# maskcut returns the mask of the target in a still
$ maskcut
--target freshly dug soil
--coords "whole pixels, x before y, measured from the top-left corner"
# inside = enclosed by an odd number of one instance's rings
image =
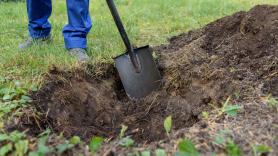
[[[69,71],[64,71],[54,68],[47,74],[40,90],[33,95],[34,104],[44,115],[51,128],[57,132],[63,132],[67,136],[78,135],[85,139],[89,138],[95,135],[106,137],[112,140],[118,137],[122,124],[129,126],[126,134],[132,137],[138,143],[151,143],[150,147],[157,148],[157,141],[166,138],[163,123],[164,119],[169,115],[173,115],[174,133],[172,138],[186,137],[191,139],[202,153],[207,153],[212,151],[223,152],[223,148],[212,144],[213,138],[220,130],[231,129],[231,135],[236,143],[240,145],[244,154],[251,155],[251,144],[264,144],[273,147],[273,155],[277,154],[277,126],[278,122],[277,109],[267,105],[263,97],[271,94],[278,99],[278,6],[255,6],[248,12],[239,12],[213,22],[202,28],[171,38],[169,45],[164,45],[154,48],[159,56],[158,65],[163,76],[163,87],[146,98],[136,102],[130,101],[125,94],[113,65],[107,64],[100,64],[86,67],[86,70],[76,69]],[[242,108],[236,117],[229,117],[224,114],[218,116],[219,112],[214,107],[220,107],[230,95],[232,104],[240,104]],[[160,143],[159,147],[165,147],[169,152],[174,151],[175,141],[166,141],[164,145]],[[119,153],[127,151],[109,145],[103,147],[103,152],[110,151]],[[209,119],[203,119],[201,115],[203,111],[209,112]]]
[[[112,65],[103,64],[95,66],[97,69],[88,68],[86,71],[78,69],[71,71],[60,71],[54,67],[46,77],[46,82],[39,91],[34,96],[35,103],[41,112],[45,112],[48,120],[51,120],[51,127],[58,132],[63,132],[65,136],[79,135],[84,139],[89,139],[95,135],[110,138],[111,139],[119,136],[122,124],[128,126],[129,128],[126,134],[131,136],[138,142],[149,142],[165,138],[165,132],[163,129],[163,121],[167,116],[172,115],[175,122],[175,129],[179,129],[185,127],[189,127],[198,121],[198,115],[206,106],[210,99],[206,94],[201,91],[189,92],[187,93],[190,98],[185,99],[180,96],[171,96],[165,91],[156,92],[144,99],[134,102],[129,100],[125,94],[120,81],[116,74],[116,71]]]
[[[160,46],[155,49],[160,53],[160,64],[166,74],[164,78],[169,93],[183,96],[188,87],[196,83],[201,85],[211,98],[213,103],[223,102],[223,98],[228,95],[232,97],[231,103],[238,104],[243,107],[236,117],[219,116],[219,110],[213,110],[209,111],[209,119],[203,119],[190,128],[186,128],[177,132],[175,138],[186,137],[194,141],[199,150],[204,153],[208,153],[214,151],[219,152],[224,147],[219,147],[212,143],[217,135],[222,131],[227,129],[230,130],[229,134],[240,147],[244,155],[254,155],[251,151],[251,146],[260,144],[267,145],[273,148],[273,152],[269,155],[278,155],[278,130],[277,126],[278,122],[277,104],[273,107],[268,104],[266,96],[270,94],[277,100],[278,98],[278,15],[278,6],[273,6],[264,5],[254,7],[248,12],[239,12],[215,21],[200,29],[196,30],[171,38],[170,45]],[[166,142],[165,147],[170,149]]]

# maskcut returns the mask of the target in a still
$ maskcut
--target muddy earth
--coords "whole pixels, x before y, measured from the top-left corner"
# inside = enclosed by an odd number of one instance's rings
[[[81,68],[65,71],[54,68],[46,75],[40,90],[33,94],[34,104],[39,111],[43,114],[39,122],[40,128],[50,127],[57,133],[63,132],[65,136],[79,135],[85,140],[97,135],[113,140],[118,138],[122,125],[129,126],[126,135],[131,136],[139,145],[147,145],[151,148],[165,148],[170,152],[175,150],[175,139],[185,137],[191,139],[196,145],[200,152],[207,153],[214,151],[219,152],[225,152],[224,149],[211,143],[220,130],[229,129],[234,142],[240,145],[245,155],[252,155],[251,146],[255,144],[264,144],[272,147],[273,151],[270,155],[276,155],[278,151],[277,132],[278,119],[277,108],[268,105],[265,99],[270,93],[274,98],[278,98],[278,6],[256,6],[248,12],[239,12],[213,22],[202,28],[171,38],[168,45],[154,47],[154,51],[158,54],[158,65],[163,77],[163,87],[144,99],[134,102],[129,100],[125,94],[115,69],[112,64],[106,64],[88,65],[85,70]],[[242,106],[236,117],[230,117],[224,114],[219,115],[218,109],[230,95],[232,104],[237,104]],[[163,126],[164,119],[169,115],[173,116],[174,130],[170,140],[167,139]],[[109,150],[113,153],[123,154],[127,151],[107,143],[100,152],[105,153]],[[202,115],[204,111],[209,112],[209,119],[204,119]],[[159,139],[163,141],[158,144]],[[23,125],[28,126],[28,122]],[[30,127],[35,126],[30,123]]]

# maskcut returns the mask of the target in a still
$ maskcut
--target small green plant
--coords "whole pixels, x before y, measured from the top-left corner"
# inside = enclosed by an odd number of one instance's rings
[[[209,118],[209,113],[205,111],[201,113],[203,114],[202,115],[205,120],[208,120]]]
[[[93,137],[90,142],[89,147],[91,152],[95,153],[99,150],[101,146],[104,141],[104,138],[100,137],[96,137],[98,136],[94,137]]]
[[[224,147],[225,143],[229,140],[226,139],[228,139],[231,132],[229,131],[231,130],[226,129],[224,130],[220,130],[216,135],[214,139],[213,144],[214,144],[220,147]]]
[[[174,155],[177,156],[199,156],[199,153],[195,147],[195,146],[191,141],[187,139],[185,139],[181,140],[178,144],[178,150],[176,154]]]
[[[270,107],[277,108],[278,108],[278,100],[275,98],[270,94],[267,98],[267,103]]]
[[[5,86],[1,86],[0,89],[0,118],[2,118],[9,113],[10,113],[18,108],[20,108],[26,106],[27,103],[32,101],[32,99],[28,96],[27,95],[28,88],[22,87],[21,83],[18,81],[14,81],[12,84],[7,87]]]
[[[151,152],[149,151],[144,151],[140,153],[140,156],[151,156]]]
[[[80,143],[81,141],[80,137],[78,136],[74,136],[70,139],[70,143],[74,145],[76,145]]]
[[[28,144],[29,144],[28,140],[20,140],[14,144],[15,148],[15,152],[14,155],[18,156],[22,156],[27,153],[28,149]]]
[[[170,134],[172,127],[172,116],[168,116],[164,121],[164,127],[168,137],[170,136]]]
[[[44,155],[53,153],[56,150],[52,147],[48,147],[46,144],[49,137],[50,131],[49,129],[47,130],[41,134],[39,136],[38,142],[37,151],[30,152],[29,155],[30,156],[44,156]]]
[[[160,149],[156,149],[155,152],[155,156],[167,156],[166,152],[164,151],[166,150]]]
[[[128,128],[128,126],[122,125],[121,131],[120,132],[120,136],[118,137],[123,138],[125,134],[125,133]]]
[[[57,154],[61,154],[68,150],[72,148],[81,142],[81,141],[80,137],[76,136],[74,136],[69,140],[65,140],[65,142],[56,146],[56,151],[59,153]]]
[[[214,138],[214,141],[212,143],[218,146],[221,146],[226,143],[228,135],[230,134],[230,131],[228,130],[222,130],[218,131]]]
[[[134,140],[128,136],[124,138],[122,138],[119,142],[119,144],[124,147],[129,147],[133,146],[134,142]]]
[[[74,147],[73,143],[72,145],[67,139],[65,142],[56,146],[56,149],[59,154],[61,154],[70,149]]]
[[[243,107],[236,104],[234,105],[230,104],[231,97],[228,97],[226,101],[224,103],[219,113],[219,116],[223,114],[224,113],[228,115],[229,116],[236,116],[239,109],[243,109],[241,108]]]
[[[2,144],[2,147],[0,147],[0,155],[5,155],[11,152],[12,154],[13,155],[18,156],[22,156],[26,154],[28,150],[28,144],[29,144],[25,134],[17,131],[15,131],[9,134],[0,134],[0,144]]]
[[[11,150],[12,152],[12,143],[9,143],[5,145],[0,148],[0,155],[3,156],[7,155]]]
[[[21,83],[18,81],[14,81],[10,86],[6,87],[1,87],[0,90],[0,98],[1,96],[3,101],[8,101],[18,99],[20,99],[20,97],[27,94],[28,88],[22,87]]]
[[[119,144],[124,147],[129,147],[133,145],[134,144],[134,140],[129,137],[130,136],[124,137],[125,133],[128,128],[128,126],[122,125],[122,126],[119,137],[120,137],[120,139]]]
[[[2,84],[6,82],[6,78],[2,76],[0,76],[0,84]]]
[[[226,151],[228,156],[241,156],[241,151],[238,145],[233,142],[232,140],[228,140],[228,143],[227,141],[225,149]]]
[[[241,155],[241,151],[238,145],[234,143],[234,142],[230,136],[231,135],[231,131],[227,129],[226,130],[222,130],[218,132],[214,139],[213,144],[214,144],[223,149],[226,151],[228,156],[239,156]]]
[[[40,134],[38,141],[38,143],[37,150],[29,153],[29,156],[41,156],[54,154],[56,153],[60,155],[64,153],[66,151],[73,148],[75,146],[80,143],[80,138],[76,136],[73,137],[69,140],[65,140],[65,141],[57,145],[53,146],[47,145],[48,138],[49,138],[50,131],[48,130],[47,129],[44,133]],[[61,137],[63,137],[62,135]]]
[[[264,155],[270,152],[272,152],[272,148],[268,146],[264,145],[254,145],[253,144],[252,149],[254,156],[259,156]]]

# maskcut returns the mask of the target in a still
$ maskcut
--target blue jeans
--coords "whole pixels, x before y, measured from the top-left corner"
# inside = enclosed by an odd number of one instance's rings
[[[63,29],[63,33],[65,44],[66,49],[76,48],[87,48],[87,40],[86,38],[92,26],[92,23],[89,12],[89,0],[67,0],[68,23]],[[32,38],[41,38],[45,37],[49,35],[51,30],[51,25],[48,20],[51,14],[52,10],[52,5],[51,0],[27,0],[27,9],[29,22],[28,27],[29,33]]]

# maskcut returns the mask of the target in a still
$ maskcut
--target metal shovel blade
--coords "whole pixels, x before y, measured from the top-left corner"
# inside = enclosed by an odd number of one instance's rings
[[[146,96],[152,92],[153,91],[159,88],[161,84],[161,76],[157,68],[155,63],[150,49],[149,46],[138,48],[133,50],[140,64],[140,72],[136,71],[130,59],[130,56],[126,53],[114,58],[116,66],[117,69],[126,93],[130,99],[138,99]]]

